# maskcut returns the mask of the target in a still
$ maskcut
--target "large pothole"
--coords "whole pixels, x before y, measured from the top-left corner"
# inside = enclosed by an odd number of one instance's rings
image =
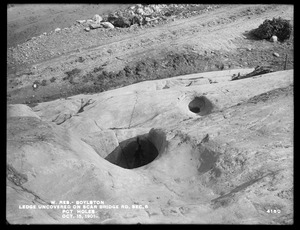
[[[119,143],[119,146],[112,151],[105,159],[114,164],[127,169],[132,169],[140,167],[149,164],[159,156],[159,154],[163,152],[166,143],[164,133],[153,129],[147,134],[141,135],[134,137],[130,138]]]
[[[200,97],[195,97],[189,104],[188,106],[190,111],[199,115],[203,116],[208,114],[212,112],[213,106],[212,102],[211,102],[204,96],[198,96]]]

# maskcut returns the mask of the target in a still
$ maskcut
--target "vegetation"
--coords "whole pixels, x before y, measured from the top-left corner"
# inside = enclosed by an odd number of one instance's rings
[[[292,26],[289,21],[290,20],[286,20],[279,17],[280,18],[273,18],[273,20],[265,20],[257,29],[253,30],[253,35],[260,39],[270,39],[273,35],[277,36],[280,41],[285,41],[283,40],[289,39],[292,31]]]
[[[57,79],[54,77],[53,76],[50,80],[51,83],[55,81]]]
[[[65,73],[67,76],[62,79],[65,80],[72,78],[73,76],[77,75],[82,71],[80,69],[76,68],[75,68],[73,70],[65,72]]]
[[[47,80],[43,79],[45,80],[42,80],[41,84],[42,86],[46,86],[47,82]]]

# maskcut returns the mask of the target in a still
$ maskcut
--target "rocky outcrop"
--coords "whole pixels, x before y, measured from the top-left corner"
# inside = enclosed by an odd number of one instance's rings
[[[8,106],[7,131],[7,221],[12,224],[67,223],[142,223],[251,224],[293,224],[293,70],[275,72],[238,80],[231,82],[231,76],[240,72],[249,73],[254,69],[202,73],[140,83],[94,95],[79,95],[71,97],[67,100],[57,100],[38,104],[31,110],[24,105]],[[59,202],[70,202],[70,207],[57,209],[53,207],[55,201],[58,206]],[[83,208],[83,202],[97,202],[92,206]],[[90,216],[79,214],[78,210],[91,211]],[[72,205],[81,200],[80,208],[74,209]],[[68,117],[63,123],[56,121]],[[19,111],[24,111],[27,115],[23,116]],[[211,85],[209,79],[215,82]]]

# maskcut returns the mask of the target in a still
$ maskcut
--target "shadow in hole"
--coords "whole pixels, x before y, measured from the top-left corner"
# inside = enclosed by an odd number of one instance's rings
[[[199,115],[202,116],[210,114],[212,112],[213,106],[212,102],[204,96],[198,96],[200,97],[196,97],[189,103],[188,107],[190,111]]]
[[[144,134],[146,135],[139,136],[125,140],[125,141],[120,142],[119,146],[112,151],[105,159],[114,164],[119,166],[123,168],[132,169],[140,167],[148,164],[154,160],[158,155],[158,151],[152,142],[149,141],[147,137],[148,134]]]

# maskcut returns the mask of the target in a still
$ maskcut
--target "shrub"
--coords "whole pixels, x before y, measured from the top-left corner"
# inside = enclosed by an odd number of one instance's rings
[[[68,81],[72,84],[74,83],[74,79],[73,78],[81,73],[81,70],[77,68],[74,69],[70,71],[65,72],[66,75],[68,75],[64,77],[63,80],[70,80]]]
[[[101,72],[100,77],[98,75],[98,79],[104,78],[108,76],[109,73],[108,72],[104,70],[103,72],[102,70],[102,74]]]
[[[113,79],[116,78],[117,74],[113,72],[109,72],[107,76],[109,79]]]
[[[283,41],[289,38],[291,34],[292,30],[292,26],[289,22],[289,20],[286,20],[279,17],[280,18],[273,18],[273,20],[270,20],[266,19],[257,29],[253,30],[253,35],[261,39],[269,39],[274,35],[276,35],[277,36],[279,40]]]
[[[120,79],[120,78],[124,78],[126,76],[126,72],[124,70],[120,70],[117,74],[116,77]]]
[[[76,60],[81,63],[84,62],[85,59],[82,57],[80,57]]]
[[[46,86],[47,82],[47,80],[43,79],[45,80],[42,80],[41,84],[42,86]]]
[[[133,71],[131,69],[127,64],[124,68],[125,73],[131,73]]]
[[[67,79],[72,76],[77,75],[81,72],[81,70],[77,68],[74,69],[70,71],[65,72],[66,76],[67,74]]]
[[[95,67],[93,71],[94,73],[97,72],[104,70],[103,69],[103,67],[101,66],[97,67]]]

